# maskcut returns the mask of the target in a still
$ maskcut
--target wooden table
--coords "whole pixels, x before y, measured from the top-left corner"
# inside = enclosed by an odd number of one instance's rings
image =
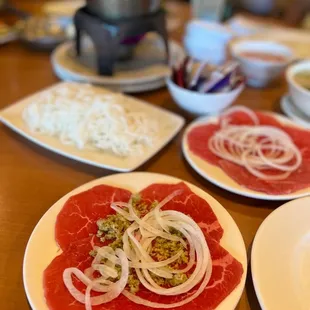
[[[29,309],[24,291],[22,279],[22,264],[25,247],[28,239],[34,227],[41,217],[51,205],[68,192],[82,184],[99,177],[114,173],[113,172],[92,167],[62,157],[37,146],[9,130],[4,125],[0,124],[0,310]],[[185,180],[198,186],[213,196],[227,209],[238,225],[244,238],[249,256],[252,241],[259,226],[271,211],[283,203],[254,200],[235,195],[221,189],[204,180],[193,171],[185,161],[181,152],[182,131],[174,140],[157,155],[137,170],[141,171],[156,172],[171,175]],[[0,86],[1,92],[0,109],[26,96],[58,81],[52,71],[49,54],[30,51],[16,42],[0,47]],[[246,89],[236,103],[257,109],[279,112],[279,100],[286,90],[285,81],[270,88],[262,90]],[[190,117],[176,107],[166,88],[156,91],[136,96],[168,110],[184,115],[190,122]],[[250,309],[255,310],[259,308],[249,275],[246,288],[237,309],[242,310]],[[176,36],[180,37],[181,29]],[[184,17],[189,13],[184,12]]]

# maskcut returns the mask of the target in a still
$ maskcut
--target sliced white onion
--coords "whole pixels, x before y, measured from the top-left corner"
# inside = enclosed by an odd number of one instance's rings
[[[259,120],[256,114],[250,109],[244,106],[236,106],[229,109],[228,109],[221,114],[221,125],[228,125],[229,123],[229,116],[234,113],[237,112],[242,112],[248,115],[251,120],[253,121],[254,125],[258,125],[259,124]]]
[[[181,212],[170,210],[163,211],[160,209],[175,197],[180,195],[182,191],[175,191],[167,197],[141,219],[135,212],[131,198],[129,203],[112,203],[111,208],[132,222],[123,235],[123,249],[113,250],[110,246],[99,247],[95,246],[94,249],[97,253],[90,268],[86,269],[84,273],[76,268],[69,268],[64,271],[63,276],[64,282],[70,293],[78,302],[85,303],[85,310],[91,310],[93,306],[106,303],[116,298],[122,293],[132,301],[156,308],[171,308],[181,306],[193,300],[204,290],[208,283],[212,272],[212,262],[208,246],[202,231],[195,221]],[[175,296],[190,292],[195,286],[200,285],[198,290],[189,297],[177,303],[165,305],[144,300],[124,290],[128,282],[129,268],[134,268],[141,284],[151,292],[166,296]],[[152,250],[152,243],[158,236],[168,240],[180,242],[189,254],[189,261],[183,269],[174,269],[170,266],[179,259],[185,251],[181,250],[171,257],[161,261],[155,261],[150,254]],[[153,278],[152,274],[171,280],[175,275],[190,272],[188,279],[180,285],[168,288],[159,286]],[[85,295],[75,287],[72,280],[72,274],[86,285]],[[119,276],[115,266],[121,266],[121,279],[114,283],[109,280]],[[170,227],[182,233],[183,238],[170,234]],[[98,270],[102,277],[95,279],[93,275]],[[104,293],[98,296],[91,296],[92,291]],[[123,209],[128,207],[128,212]]]
[[[151,233],[156,236],[161,237],[168,240],[175,241],[183,242],[183,239],[179,237],[175,236],[171,234],[155,228],[146,221],[142,219],[139,218],[136,214],[132,205],[131,200],[130,200],[128,204],[129,212],[132,217],[133,217],[135,222]],[[144,217],[146,217],[152,212],[150,212]]]
[[[158,224],[162,229],[168,233],[169,233],[169,227],[166,226],[160,215],[160,210],[161,208],[175,197],[182,193],[182,190],[178,190],[176,191],[175,191],[169,195],[162,201],[156,206],[154,210],[155,218]]]
[[[111,206],[112,209],[116,211],[116,212],[120,214],[126,219],[130,221],[131,221],[135,220],[130,216],[130,214],[122,209],[118,204],[119,203],[112,203]],[[127,204],[126,205],[127,207]]]
[[[200,285],[197,291],[189,297],[182,300],[182,301],[174,303],[168,304],[152,302],[148,300],[142,298],[138,296],[133,294],[126,290],[125,290],[121,293],[128,298],[128,299],[137,304],[141,304],[147,307],[158,308],[168,309],[178,307],[180,307],[186,304],[187,304],[197,298],[205,289],[206,288],[211,276],[212,272],[212,268],[209,266],[204,278],[203,282]]]
[[[253,111],[245,107],[235,107],[226,111],[221,117],[220,123],[222,127],[208,140],[208,146],[211,152],[221,158],[229,161],[246,168],[253,175],[261,179],[269,181],[273,181],[286,179],[290,174],[298,169],[302,163],[302,156],[300,151],[296,146],[290,136],[282,130],[273,126],[259,125],[259,119]],[[229,123],[229,116],[233,113],[238,111],[246,113],[253,121],[254,125],[233,125]],[[276,172],[272,174],[265,173],[264,170],[272,170]]]
[[[121,270],[121,275],[120,280],[114,283],[110,281],[106,280],[106,277],[91,279],[85,275],[82,271],[77,268],[68,268],[64,270],[63,276],[63,280],[65,285],[70,293],[75,299],[81,303],[85,304],[85,310],[91,310],[93,305],[98,305],[109,302],[119,296],[124,289],[127,283],[129,274],[129,263],[124,251],[120,249],[116,249],[115,254],[118,258],[120,262]],[[84,294],[77,289],[73,284],[72,275],[74,275],[83,283],[87,286],[86,290]],[[110,267],[102,265],[99,269],[96,263],[92,265],[93,270],[103,269],[103,273],[106,273],[108,269],[108,274],[116,275],[109,269]],[[104,292],[105,294],[93,297],[90,295],[92,290],[99,292]]]

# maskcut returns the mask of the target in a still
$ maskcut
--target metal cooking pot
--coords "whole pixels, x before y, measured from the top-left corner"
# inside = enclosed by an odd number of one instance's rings
[[[102,18],[111,19],[117,19],[135,17],[155,12],[159,9],[161,4],[161,0],[87,0],[87,6],[90,12]]]

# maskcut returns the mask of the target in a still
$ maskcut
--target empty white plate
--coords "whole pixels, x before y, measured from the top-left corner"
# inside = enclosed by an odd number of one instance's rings
[[[284,113],[291,119],[295,122],[307,128],[310,128],[310,117],[308,117],[299,110],[294,104],[291,99],[289,95],[286,95],[281,98],[281,108]]]
[[[310,310],[310,201],[310,197],[306,197],[285,204],[274,211],[267,217],[260,227],[253,242],[251,262],[252,274],[254,285],[258,299],[263,310]]]

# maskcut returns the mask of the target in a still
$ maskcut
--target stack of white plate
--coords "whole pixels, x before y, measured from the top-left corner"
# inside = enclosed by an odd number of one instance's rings
[[[118,62],[115,68],[115,72],[113,76],[102,76],[97,73],[96,62],[96,53],[90,41],[87,41],[87,46],[83,50],[82,57],[77,57],[74,46],[74,42],[68,42],[63,44],[56,48],[52,55],[52,65],[55,73],[60,79],[65,80],[80,82],[90,83],[104,86],[112,90],[131,93],[154,90],[164,86],[166,78],[172,73],[170,67],[166,62],[166,57],[164,45],[162,39],[153,33],[149,33],[135,49],[133,58],[127,61]],[[170,58],[172,62],[177,62],[184,57],[183,49],[174,41],[169,41],[170,51]]]

